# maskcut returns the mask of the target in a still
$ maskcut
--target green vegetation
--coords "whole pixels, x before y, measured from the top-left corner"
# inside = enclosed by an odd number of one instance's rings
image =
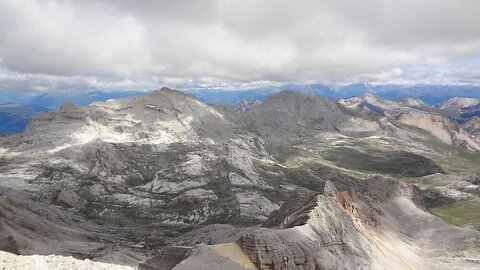
[[[480,224],[480,199],[476,198],[477,199],[463,201],[453,202],[441,204],[438,206],[429,208],[430,212],[450,223],[459,226],[464,226],[470,224]]]
[[[422,152],[423,155],[432,160],[448,173],[460,174],[464,175],[470,173],[477,168],[480,163],[480,153],[476,152],[472,152],[460,146],[455,145],[451,145],[444,143],[427,131],[414,127],[399,123],[395,123],[401,128],[408,131],[416,133],[422,136],[424,138],[418,141],[418,142],[425,146],[433,151]]]
[[[340,167],[362,171],[392,175],[408,176],[413,177],[419,177],[439,172],[443,172],[443,170],[431,160],[420,155],[403,151],[376,151],[362,152],[352,148],[344,147],[339,147],[328,151],[325,159],[333,162]]]

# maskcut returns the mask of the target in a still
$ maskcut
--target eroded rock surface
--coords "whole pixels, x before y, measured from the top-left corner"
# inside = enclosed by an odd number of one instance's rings
[[[216,262],[223,267],[237,267],[264,269],[435,269],[448,265],[450,269],[474,269],[479,266],[480,251],[471,249],[480,243],[480,232],[456,227],[444,222],[425,211],[421,193],[419,188],[381,177],[373,177],[354,189],[338,192],[330,182],[326,183],[323,192],[307,192],[294,196],[282,205],[279,210],[273,212],[262,227],[240,236],[236,242],[229,244],[211,245],[209,249],[205,247],[192,249],[200,253],[205,252],[216,258]],[[201,256],[197,255],[187,259],[173,269],[182,269],[179,265],[186,265],[192,261],[203,266],[203,260],[208,266],[212,259],[205,255]],[[227,245],[237,245],[242,249],[234,256],[224,250]]]

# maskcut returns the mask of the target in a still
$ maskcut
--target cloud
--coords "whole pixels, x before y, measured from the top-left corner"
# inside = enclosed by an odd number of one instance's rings
[[[480,2],[476,0],[451,1],[447,0],[414,0],[394,1],[374,0],[356,1],[300,0],[295,2],[283,0],[209,0],[147,1],[107,0],[103,1],[15,0],[0,0],[0,89],[15,90],[101,88],[155,88],[162,84],[181,86],[195,85],[254,84],[259,81],[276,82],[313,82],[344,83],[362,81],[385,83],[463,83],[480,84],[477,60],[480,54],[480,17],[476,14],[480,8]]]

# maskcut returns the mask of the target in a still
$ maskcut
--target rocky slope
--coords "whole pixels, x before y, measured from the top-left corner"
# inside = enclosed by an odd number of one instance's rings
[[[456,97],[437,105],[440,109],[446,112],[462,124],[480,115],[480,98],[472,98]]]
[[[400,112],[408,110],[410,108],[407,106],[397,102],[384,99],[369,93],[368,93],[361,96],[340,100],[340,104],[341,104],[347,108],[352,109],[367,111],[383,116],[392,116]]]
[[[249,100],[245,99],[237,103],[233,108],[233,110],[237,112],[246,112],[260,105],[261,103],[260,101],[256,100]]]
[[[148,95],[94,103],[85,107],[64,103],[60,110],[38,115],[23,134],[0,138],[0,194],[4,204],[0,205],[1,249],[22,254],[58,254],[133,265],[145,257],[149,257],[166,245],[201,243],[223,243],[227,246],[215,247],[204,246],[186,251],[179,257],[168,251],[171,261],[182,261],[187,254],[197,254],[181,264],[185,269],[206,258],[214,265],[232,254],[244,254],[239,259],[245,268],[263,262],[251,259],[252,253],[236,251],[245,246],[233,242],[257,225],[267,220],[264,230],[276,230],[282,217],[273,218],[270,214],[279,208],[293,194],[303,193],[321,195],[327,182],[331,182],[340,192],[354,188],[373,172],[399,177],[414,177],[446,172],[436,161],[462,162],[462,169],[477,165],[475,159],[465,160],[469,155],[451,157],[423,142],[427,137],[424,132],[403,127],[392,115],[397,115],[390,103],[382,103],[384,115],[360,112],[361,108],[350,108],[334,100],[288,91],[272,96],[263,103],[239,113],[230,107],[210,106],[187,94],[165,88]],[[324,225],[338,233],[338,226],[349,227],[352,221],[329,198],[319,200],[329,209],[324,215],[338,215],[343,218],[308,230],[297,224],[290,228],[297,233],[307,232],[323,240],[329,232],[319,231]],[[370,264],[361,258],[365,253],[350,248],[363,243],[365,236],[358,234],[357,229],[351,231],[355,236],[343,246],[322,251],[325,256],[341,254],[352,267]],[[222,236],[209,237],[211,231],[218,231]],[[297,242],[298,248],[302,250],[304,242]],[[231,224],[223,226],[209,225],[214,223]],[[227,249],[227,254],[218,254]]]
[[[426,130],[443,142],[449,144],[453,144],[463,146],[473,151],[480,151],[480,142],[473,137],[456,123],[442,116],[429,113],[411,111],[397,116],[397,118],[401,123],[413,126]]]
[[[69,257],[56,256],[52,255],[48,256],[35,255],[27,256],[22,256],[0,251],[0,269],[18,270],[29,269],[37,269],[41,270],[56,269],[66,269],[89,270],[93,269],[102,270],[133,270],[133,267],[111,264],[89,261],[91,260],[80,260]]]
[[[373,114],[393,120],[397,120],[401,123],[420,128],[429,132],[443,142],[449,144],[453,144],[465,147],[470,150],[474,151],[478,151],[480,146],[480,141],[471,133],[464,130],[460,124],[448,118],[448,111],[441,111],[444,110],[458,110],[470,108],[469,106],[475,105],[477,100],[465,98],[454,98],[444,103],[441,107],[440,111],[436,111],[419,100],[409,99],[401,100],[397,102],[386,100],[371,94],[366,94],[360,97],[353,97],[348,99],[340,100],[339,103],[351,110],[360,111],[360,112]]]
[[[480,99],[476,98],[455,97],[454,97],[438,105],[441,109],[452,110],[460,110],[466,108],[475,106],[480,105]]]
[[[267,143],[246,128],[256,121],[263,123],[270,122],[267,128],[255,124],[254,132],[264,131],[270,134],[279,129],[274,124],[284,120],[283,125],[296,129],[308,130],[313,122],[318,122],[314,129],[334,129],[346,116],[337,104],[327,99],[292,94],[282,95],[245,114],[206,105],[188,95],[169,89],[163,89],[146,96],[114,100],[83,107],[64,103],[59,111],[38,115],[22,135],[5,138],[2,143],[2,173],[0,179],[0,190],[13,194],[27,190],[34,190],[29,201],[38,200],[45,207],[52,203],[60,208],[52,219],[53,225],[48,219],[44,227],[59,229],[41,234],[32,241],[24,241],[27,234],[37,235],[37,228],[30,224],[28,216],[38,216],[38,210],[23,211],[24,204],[18,202],[15,212],[23,226],[17,227],[6,219],[0,218],[6,224],[2,229],[12,246],[20,246],[19,252],[40,252],[51,239],[57,239],[56,233],[73,223],[77,228],[64,234],[79,242],[90,242],[81,236],[86,231],[95,231],[93,243],[108,233],[113,234],[110,240],[128,246],[137,245],[144,249],[159,245],[186,229],[208,222],[257,223],[265,219],[296,189],[319,189],[327,179],[335,178],[338,185],[345,187],[356,181],[352,177],[321,165],[297,168],[285,168],[267,149]],[[79,251],[60,244],[61,248],[50,251],[61,254],[71,254]],[[93,245],[80,253],[88,254],[101,247]],[[279,105],[297,99],[292,108]],[[82,220],[94,220],[97,224],[83,223]],[[265,112],[264,117],[254,118],[261,111]],[[161,233],[150,237],[152,229]],[[65,210],[69,215],[63,216]]]
[[[480,264],[480,254],[476,248],[480,242],[480,232],[466,229],[461,229],[445,223],[425,211],[420,191],[414,187],[377,177],[369,180],[353,190],[338,192],[331,183],[327,183],[323,191],[318,193],[304,193],[288,200],[279,210],[272,213],[262,227],[240,237],[236,242],[216,245],[192,247],[188,253],[176,257],[178,262],[169,269],[184,269],[194,265],[198,269],[208,269],[210,260],[215,260],[215,265],[212,269],[427,269],[441,269],[448,265],[448,269],[475,269]],[[151,260],[150,267],[156,267],[155,263]],[[172,258],[170,254],[162,259]],[[156,262],[162,262],[161,255]]]
[[[410,98],[406,98],[398,101],[398,103],[404,106],[415,108],[421,108],[428,107],[428,105],[421,100],[419,99]]]
[[[480,117],[474,117],[469,121],[464,124],[463,123],[463,128],[472,135],[478,140],[480,140]]]
[[[350,117],[335,101],[327,98],[312,96],[291,91],[284,91],[267,99],[263,104],[250,111],[248,115],[250,121],[248,125],[253,125],[261,132],[267,133],[274,132],[279,138],[284,134],[289,137],[292,133],[301,132],[338,131],[341,124],[347,121]]]

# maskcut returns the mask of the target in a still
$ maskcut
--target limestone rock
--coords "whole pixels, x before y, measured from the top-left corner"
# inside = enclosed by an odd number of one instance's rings
[[[157,255],[147,260],[140,263],[138,269],[141,270],[169,270],[173,268],[178,264],[189,256],[192,252],[193,248],[189,247],[175,246],[166,247],[161,250]]]
[[[77,193],[71,190],[60,190],[57,194],[55,198],[55,203],[66,206],[67,208],[71,208],[71,207],[79,209],[83,209],[86,206],[87,202],[84,198],[80,197]]]

